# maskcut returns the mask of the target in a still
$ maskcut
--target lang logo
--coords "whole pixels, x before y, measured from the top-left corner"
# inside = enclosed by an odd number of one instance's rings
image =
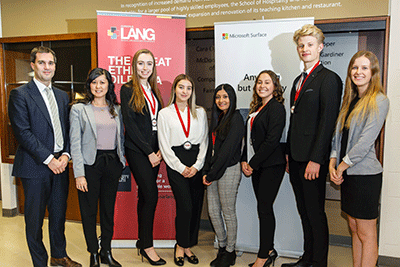
[[[141,28],[136,28],[133,26],[128,26],[124,25],[122,26],[121,27],[121,40],[125,41],[146,42],[154,42],[155,40],[155,30],[151,28],[145,28],[139,29]]]
[[[112,27],[107,31],[107,35],[111,37],[111,39],[117,39],[117,29],[116,27]]]
[[[222,39],[224,40],[228,40],[229,38],[229,34],[227,33],[222,33]]]

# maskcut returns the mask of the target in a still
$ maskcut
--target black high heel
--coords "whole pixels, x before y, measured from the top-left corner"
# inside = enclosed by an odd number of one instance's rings
[[[278,254],[277,252],[274,248],[271,253],[269,255],[270,259],[271,257],[272,262],[272,266],[274,266],[275,262],[276,258],[277,260]]]
[[[137,240],[136,245],[137,253],[138,257],[140,254],[139,253],[141,246],[140,240]]]
[[[178,266],[183,266],[184,264],[184,257],[176,257],[176,252],[177,246],[178,244],[176,243],[174,247],[174,263]]]
[[[146,251],[142,248],[141,247],[139,251],[142,257],[142,263],[143,261],[143,257],[146,258],[151,265],[165,265],[166,263],[166,261],[160,257],[161,258],[157,261],[153,261],[147,254]]]
[[[269,267],[272,263],[272,266],[274,266],[276,258],[278,257],[278,254],[276,250],[274,248],[271,253],[269,255],[266,261],[263,266],[264,267]],[[252,267],[254,264],[254,262],[249,264],[249,267]]]

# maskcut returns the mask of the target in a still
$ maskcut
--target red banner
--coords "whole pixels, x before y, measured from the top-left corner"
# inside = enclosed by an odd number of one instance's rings
[[[155,15],[119,12],[110,12],[98,11],[97,16],[98,38],[98,66],[109,70],[114,80],[116,93],[119,101],[121,85],[129,81],[132,71],[132,57],[137,50],[145,48],[153,52],[156,59],[157,81],[165,105],[168,100],[173,80],[179,73],[185,73],[185,17],[181,16]],[[138,238],[137,211],[137,185],[127,169],[120,180],[115,209],[115,216],[114,239],[124,239],[133,240]],[[157,185],[159,189],[159,198],[155,216],[154,235],[154,240],[168,240],[175,239],[174,219],[175,215],[175,201],[167,177],[165,165],[162,162],[157,181]]]

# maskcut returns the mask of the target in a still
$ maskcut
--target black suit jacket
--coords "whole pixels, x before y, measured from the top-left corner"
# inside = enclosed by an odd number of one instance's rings
[[[20,87],[11,90],[8,105],[8,111],[11,124],[16,138],[19,144],[15,157],[14,162],[12,175],[17,177],[26,178],[39,178],[52,173],[48,166],[43,163],[49,155],[54,153],[54,132],[50,116],[45,103],[39,90],[32,79],[30,82]],[[70,153],[69,136],[69,114],[68,110],[69,98],[66,92],[53,87],[54,94],[57,102],[64,143],[64,147],[62,152]]]
[[[302,162],[312,161],[321,164],[325,163],[329,158],[331,142],[334,129],[340,106],[342,90],[342,82],[339,76],[335,73],[327,69],[321,63],[309,76],[305,82],[296,102],[294,100],[296,92],[296,86],[300,76],[295,79],[292,88],[290,100],[290,107],[294,107],[294,113],[291,113],[287,142],[287,152],[295,161]]]
[[[267,167],[286,163],[283,145],[280,144],[280,140],[285,126],[286,113],[283,105],[274,98],[272,98],[258,114],[254,119],[250,137],[252,142],[255,154],[250,161],[249,164],[253,169],[257,170],[261,167]],[[247,142],[245,141],[245,146],[242,155],[242,162],[247,160]],[[247,139],[247,129],[246,132],[246,141]],[[248,119],[247,124],[250,123]]]
[[[129,102],[131,98],[133,92],[132,87],[132,82],[127,82],[129,83],[123,85],[120,92],[121,104],[122,115],[125,128],[125,147],[126,147],[138,153],[142,153],[147,156],[153,152],[157,154],[158,147],[157,135],[154,135],[155,141],[155,146],[151,144],[152,131],[151,116],[147,107],[147,102],[144,104],[146,105],[143,110],[143,114],[136,112],[129,106]],[[161,108],[161,104],[157,97],[155,97],[158,103],[158,107],[157,116],[159,111]],[[155,150],[153,146],[157,147]]]
[[[215,138],[215,144],[213,144],[212,129],[210,129],[208,147],[207,153],[203,170],[203,175],[207,175],[207,181],[211,182],[220,179],[223,175],[228,167],[232,166],[238,163],[241,157],[242,140],[245,130],[244,125],[243,118],[238,110],[236,110],[231,119],[230,128],[226,137],[224,138],[217,134]]]

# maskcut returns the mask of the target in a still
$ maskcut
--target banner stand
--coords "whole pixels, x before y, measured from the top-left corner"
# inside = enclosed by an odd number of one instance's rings
[[[114,81],[117,100],[120,101],[120,89],[123,84],[129,81],[132,74],[132,57],[139,49],[148,49],[154,54],[157,73],[157,82],[164,104],[168,101],[173,81],[176,76],[185,72],[186,30],[186,16],[149,14],[127,12],[97,11],[98,43],[98,66],[109,71]],[[137,203],[138,199],[138,189],[128,165],[124,170],[120,180],[116,199],[114,221],[114,234],[112,242],[112,247],[134,248],[138,237]],[[165,163],[162,161],[157,179],[158,195],[158,204],[155,212],[153,236],[155,247],[173,247],[175,236],[175,202],[167,175]]]
[[[215,23],[215,76],[216,86],[223,83],[229,83],[236,89],[237,99],[237,106],[245,120],[247,115],[253,92],[252,90],[257,74],[263,70],[272,70],[280,76],[281,84],[284,89],[285,106],[287,118],[286,125],[281,141],[285,143],[290,111],[289,104],[290,91],[293,81],[300,72],[303,65],[298,57],[293,39],[294,32],[305,24],[314,24],[314,18],[293,18],[289,19],[261,20],[236,22],[221,22]],[[296,206],[293,190],[289,180],[289,175],[285,174],[277,197],[274,204],[274,210],[276,219],[275,248],[281,256],[298,257],[303,254],[303,237],[300,219]],[[253,191],[251,179],[243,175],[238,191],[237,202],[238,230],[236,250],[241,251],[257,253],[259,246],[259,228],[256,199]]]

